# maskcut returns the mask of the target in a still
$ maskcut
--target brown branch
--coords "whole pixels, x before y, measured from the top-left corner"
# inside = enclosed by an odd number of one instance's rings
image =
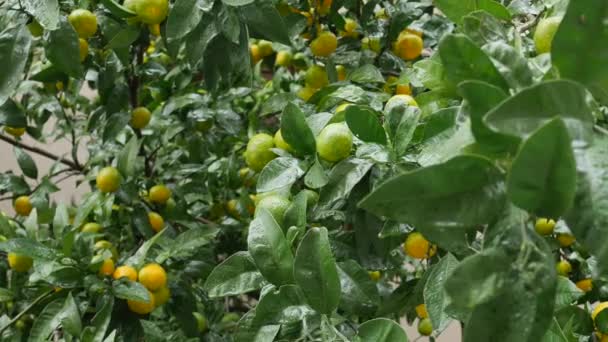
[[[56,155],[44,150],[37,147],[30,146],[8,137],[0,133],[0,139],[10,144],[40,155],[52,160],[57,161],[69,167],[75,171],[82,172],[84,167],[78,165],[73,161]]]

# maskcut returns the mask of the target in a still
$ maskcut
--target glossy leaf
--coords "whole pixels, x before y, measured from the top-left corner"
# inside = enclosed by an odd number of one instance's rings
[[[15,25],[5,29],[4,31],[0,32],[0,60],[4,61],[0,67],[0,105],[3,105],[8,98],[12,95],[21,79],[22,74],[27,61],[31,42],[31,36],[24,25]],[[0,113],[0,118],[3,116]]]
[[[324,314],[331,314],[338,306],[340,299],[340,281],[336,264],[329,244],[327,228],[315,228],[310,229],[303,238],[297,250],[294,262],[294,276],[296,283],[302,290],[309,305],[317,311]]]
[[[342,205],[345,198],[359,181],[364,177],[373,165],[370,161],[354,158],[350,158],[342,161],[335,165],[329,175],[328,183],[321,189],[318,208],[328,210],[338,208]]]
[[[78,37],[73,27],[66,19],[62,18],[59,23],[59,26],[57,30],[46,32],[44,36],[44,44],[46,56],[53,65],[63,72],[75,78],[79,78],[83,72],[83,69],[79,57],[79,42]]]
[[[484,45],[482,49],[487,55],[491,57],[498,70],[503,76],[511,88],[519,90],[532,85],[534,81],[533,77],[533,73],[528,64],[528,62],[523,55],[511,46],[503,42],[495,42]]]
[[[266,280],[278,286],[285,284],[293,283],[293,255],[289,244],[285,238],[283,232],[278,224],[267,209],[259,208],[256,212],[256,217],[250,224],[247,240],[248,246],[248,250],[257,267]]]
[[[419,109],[412,106],[405,107],[401,106],[397,106],[392,108],[390,112],[385,117],[385,128],[390,137],[393,148],[397,156],[403,155],[407,150],[414,136],[415,131],[421,117],[421,113]]]
[[[511,16],[507,8],[506,8],[499,2],[492,0],[465,0],[457,2],[449,0],[437,0],[435,3],[438,8],[451,20],[457,23],[459,23],[464,16],[474,11],[480,10],[484,10],[500,19],[506,20],[510,20]]]
[[[32,157],[28,153],[24,152],[21,148],[15,147],[14,151],[18,164],[22,171],[24,175],[32,179],[36,179],[38,175],[38,171],[35,163]]]
[[[270,3],[258,0],[253,3],[241,7],[243,15],[252,36],[266,39],[272,41],[278,42],[287,45],[291,45],[289,37],[287,33],[288,29],[283,19],[275,7]]]
[[[51,333],[58,327],[61,322],[62,317],[61,312],[64,306],[64,299],[57,299],[47,304],[36,318],[32,327],[28,341],[46,341]]]
[[[283,285],[277,290],[273,290],[265,294],[260,300],[256,308],[254,322],[254,326],[270,324],[286,324],[301,321],[307,317],[316,313],[306,305],[306,301],[301,289],[297,286],[293,285]]]
[[[567,129],[562,120],[557,118],[550,121],[535,132],[525,141],[512,164],[507,183],[507,192],[509,197],[514,204],[541,217],[558,218],[568,210],[573,204],[576,188],[576,164]]]
[[[369,275],[367,271],[361,267],[358,263],[353,260],[349,260],[338,264],[338,270],[340,278],[341,290],[340,303],[339,305],[340,309],[352,314],[365,315],[370,315],[374,313],[376,309],[380,299],[376,285]]]
[[[283,188],[291,185],[299,179],[305,172],[302,168],[298,159],[289,157],[280,157],[272,160],[264,167],[259,176],[257,183],[257,192],[260,193],[271,191]]]
[[[297,152],[303,154],[314,154],[316,151],[316,144],[314,136],[307,123],[304,114],[297,106],[290,102],[284,109],[281,118],[281,132],[284,140]]]
[[[248,252],[237,252],[215,267],[205,282],[204,287],[205,290],[211,298],[230,296],[237,295],[260,289],[264,281],[262,274],[258,270]]]
[[[24,127],[27,125],[27,121],[24,110],[19,106],[11,99],[6,99],[5,103],[0,106],[0,124],[15,127]],[[1,85],[0,87],[0,93],[1,91]],[[0,100],[1,102],[1,95]]]
[[[368,107],[352,105],[345,108],[345,118],[349,128],[355,136],[363,141],[376,143],[384,145],[387,143],[386,134],[379,120],[379,115],[372,109]]]
[[[137,136],[134,135],[129,141],[123,148],[118,155],[117,168],[124,177],[129,177],[133,176],[134,172],[140,145]]]
[[[138,282],[134,282],[124,278],[112,282],[113,289],[113,293],[115,297],[127,300],[133,300],[146,302],[150,302],[150,297],[147,289],[143,285]]]
[[[458,261],[452,254],[447,254],[433,267],[425,284],[423,295],[428,314],[432,322],[433,329],[437,331],[442,331],[448,325],[450,318],[446,311],[449,300],[445,293],[444,287],[447,280],[458,265]]]
[[[181,0],[172,7],[167,18],[166,33],[168,40],[174,40],[179,39],[185,36],[190,32],[194,30],[201,20],[203,12],[197,7],[198,1],[196,0]]]
[[[348,75],[348,79],[355,83],[384,83],[384,78],[382,74],[378,68],[371,64],[366,64],[354,70]]]
[[[401,327],[401,326],[392,320],[384,318],[378,318],[367,321],[359,326],[357,337],[357,342],[409,342],[405,332]]]
[[[7,252],[11,252],[31,257],[35,259],[44,259],[49,260],[53,259],[57,257],[57,251],[42,244],[36,241],[31,240],[26,238],[14,238],[4,242],[0,243],[0,250]]]

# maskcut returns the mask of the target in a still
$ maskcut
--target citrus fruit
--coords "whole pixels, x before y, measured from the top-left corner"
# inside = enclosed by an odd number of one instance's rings
[[[370,277],[371,280],[375,281],[379,281],[381,277],[381,272],[379,271],[368,271],[368,273]]]
[[[156,291],[162,287],[166,286],[167,280],[167,276],[165,271],[160,265],[153,263],[146,265],[139,270],[138,276],[139,282],[146,287],[149,291]]]
[[[104,260],[99,270],[99,275],[102,276],[112,276],[115,270],[114,261],[110,258]]]
[[[271,195],[263,198],[258,202],[256,208],[262,208],[268,210],[273,217],[277,222],[277,223],[282,224],[285,211],[287,210],[291,203],[288,199],[283,196],[277,195]]]
[[[25,127],[15,127],[5,126],[4,129],[4,131],[8,134],[12,135],[14,137],[20,137],[24,134],[26,130]]]
[[[252,64],[257,64],[261,59],[262,58],[259,47],[257,44],[252,44],[250,47],[250,53]]]
[[[170,297],[170,291],[168,287],[164,286],[159,289],[158,290],[153,292],[154,300],[154,302],[156,307],[161,306],[168,302],[168,301]]]
[[[343,81],[345,80],[347,76],[347,72],[345,67],[342,65],[337,65],[336,68],[337,77],[338,81]]]
[[[298,91],[297,96],[301,99],[305,101],[307,101],[313,96],[316,91],[316,89],[306,86],[305,86]]]
[[[71,12],[68,17],[68,20],[80,38],[86,39],[92,36],[96,33],[97,29],[97,17],[91,12],[85,9],[76,9]]]
[[[422,38],[417,35],[405,31],[400,33],[397,39],[393,45],[393,52],[399,57],[405,60],[413,60],[419,57],[423,49],[423,42]]]
[[[150,33],[154,36],[158,37],[161,35],[160,28],[160,24],[151,24],[147,26]]]
[[[135,0],[129,3],[129,7],[125,6],[137,14],[137,20],[149,25],[159,24],[163,22],[167,16],[169,8],[168,0]]]
[[[268,162],[269,162],[278,156],[271,150],[274,146],[274,139],[270,134],[260,133],[253,136],[248,142],[245,154],[245,159],[248,167],[257,172],[261,171]]]
[[[110,242],[106,240],[100,240],[95,243],[94,248],[95,253],[99,253],[106,249],[110,251],[113,259],[117,259],[118,257],[118,252],[115,246]]]
[[[276,147],[284,150],[289,152],[293,152],[294,151],[290,145],[283,139],[280,128],[275,134],[274,137],[274,143]]]
[[[397,84],[395,87],[395,94],[400,95],[412,95],[412,91],[409,85],[410,84]]]
[[[272,54],[273,52],[273,50],[272,43],[266,40],[259,40],[258,43],[259,51],[262,58],[266,57]]]
[[[226,210],[230,216],[231,216],[237,219],[240,219],[240,213],[238,209],[238,200],[234,199],[230,199],[226,204]]]
[[[426,309],[426,305],[423,303],[418,305],[415,308],[416,313],[419,318],[422,319],[428,318],[428,313]]]
[[[556,268],[557,272],[559,275],[567,277],[571,272],[572,271],[572,267],[570,263],[566,260],[561,260],[556,264]]]
[[[292,55],[289,51],[283,50],[277,52],[275,61],[275,65],[279,66],[288,67],[290,64],[292,59]]]
[[[435,254],[435,247],[431,245],[429,241],[425,239],[423,235],[418,232],[411,232],[407,237],[405,242],[403,246],[404,252],[409,256],[416,259],[425,259],[431,257]]]
[[[355,38],[358,36],[358,32],[356,31],[358,27],[358,25],[356,21],[350,18],[346,18],[348,19],[345,19],[344,30],[339,32],[340,36],[343,37],[350,37]]]
[[[343,103],[336,107],[335,112],[330,121],[331,123],[341,122],[345,121],[345,110],[352,104],[348,103]]]
[[[433,330],[432,324],[430,319],[428,318],[424,318],[419,321],[418,326],[418,331],[421,335],[425,336],[429,336],[432,334]]]
[[[323,31],[311,42],[310,47],[312,54],[318,57],[326,57],[332,54],[336,50],[337,46],[337,38],[332,32],[328,31]]]
[[[20,196],[15,200],[14,204],[14,208],[16,213],[21,216],[28,216],[31,212],[33,208],[29,197],[27,196]]]
[[[149,302],[134,300],[127,300],[127,304],[130,310],[135,313],[142,315],[148,314],[154,310],[155,306],[154,299],[154,295],[149,291],[148,290],[149,298]]]
[[[106,167],[100,170],[96,178],[96,183],[97,187],[100,191],[104,193],[108,193],[117,191],[120,185],[121,178],[119,173],[117,169],[113,167]]]
[[[43,35],[44,29],[43,28],[38,21],[35,20],[31,20],[33,21],[28,24],[27,25],[28,29],[33,37],[39,37]]]
[[[592,319],[595,320],[596,316],[602,311],[607,308],[608,308],[608,302],[600,302],[594,309],[592,313]]]
[[[134,109],[133,108],[131,115],[130,125],[134,128],[137,129],[141,129],[148,125],[150,121],[151,117],[151,113],[150,112],[147,108],[143,107],[138,107]]]
[[[400,95],[395,95],[390,98],[387,102],[384,109],[386,112],[390,112],[394,107],[399,106],[406,105],[411,106],[418,107],[418,105],[414,98],[412,96],[403,94],[398,94]]]
[[[167,201],[171,196],[171,190],[167,187],[164,185],[160,184],[152,187],[149,191],[149,198],[151,202],[159,204],[165,204]]]
[[[535,224],[535,229],[538,234],[543,235],[549,235],[553,233],[554,228],[556,224],[554,220],[545,218],[538,218]]]
[[[79,38],[79,58],[82,63],[86,58],[88,54],[89,47],[88,43],[85,39],[81,38]]]
[[[588,279],[583,279],[576,282],[576,286],[580,289],[585,292],[587,292],[591,291],[593,287],[592,280],[591,278],[586,278]]]
[[[536,52],[540,54],[546,53],[551,51],[552,42],[555,35],[559,27],[561,21],[561,17],[552,17],[540,20],[536,28],[533,38],[535,46]]]
[[[26,272],[32,267],[33,263],[33,259],[27,256],[22,255],[14,253],[10,252],[12,253],[8,253],[8,259],[9,267],[13,270],[17,272]]]
[[[18,330],[24,330],[27,326],[27,324],[23,318],[19,319],[15,322],[15,328]]]
[[[350,154],[353,144],[353,137],[351,132],[345,123],[333,123],[328,125],[321,131],[316,140],[317,151],[320,157],[325,160],[331,162],[336,162],[347,158]]]
[[[136,269],[133,267],[128,265],[124,265],[116,268],[113,274],[113,278],[117,280],[124,277],[132,281],[137,281],[137,277],[138,275]]]
[[[312,65],[307,71],[305,75],[305,82],[308,87],[316,89],[326,86],[329,82],[328,76],[326,70],[322,67],[318,65]]]
[[[328,14],[331,8],[332,2],[332,0],[319,0],[318,2],[319,4],[317,8],[318,13],[323,16]]]
[[[99,233],[103,228],[100,224],[93,222],[89,222],[91,223],[87,223],[81,227],[81,232],[86,233]]]
[[[193,316],[194,316],[197,322],[197,328],[200,333],[205,332],[207,329],[208,323],[207,325],[207,320],[204,315],[203,315],[198,312],[193,312]]]
[[[155,232],[159,232],[164,226],[164,220],[161,215],[155,212],[148,212],[148,217],[150,225]]]
[[[560,245],[560,246],[565,248],[571,246],[576,240],[574,236],[570,234],[566,233],[558,233],[557,235],[557,239]]]

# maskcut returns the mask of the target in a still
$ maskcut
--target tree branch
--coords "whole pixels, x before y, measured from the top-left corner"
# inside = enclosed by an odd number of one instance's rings
[[[10,144],[40,155],[50,159],[58,161],[76,171],[81,172],[83,171],[83,168],[72,161],[56,155],[42,149],[24,144],[19,141],[10,138],[0,133],[0,139]]]
[[[24,315],[35,306],[54,292],[55,291],[51,290],[44,293],[37,298],[31,303],[22,311],[14,317],[13,317],[9,323],[0,328],[0,334],[22,317]]]

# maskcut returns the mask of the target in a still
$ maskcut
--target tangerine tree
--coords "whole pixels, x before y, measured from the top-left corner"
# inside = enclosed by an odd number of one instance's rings
[[[2,341],[323,341],[402,342],[428,336],[431,341],[608,341],[608,168],[608,46],[608,4],[603,0],[367,1],[329,0],[143,0],[61,1],[7,0],[0,2],[0,141],[14,153],[3,160],[15,159],[19,169],[0,172],[0,200],[12,208],[0,216],[0,250],[6,261],[0,265],[0,333]],[[88,189],[85,195],[64,202],[55,195],[69,177]],[[44,147],[61,139],[71,147],[63,152]],[[450,324],[460,327],[460,338],[443,332]],[[34,156],[52,161],[50,169],[40,168]]]

